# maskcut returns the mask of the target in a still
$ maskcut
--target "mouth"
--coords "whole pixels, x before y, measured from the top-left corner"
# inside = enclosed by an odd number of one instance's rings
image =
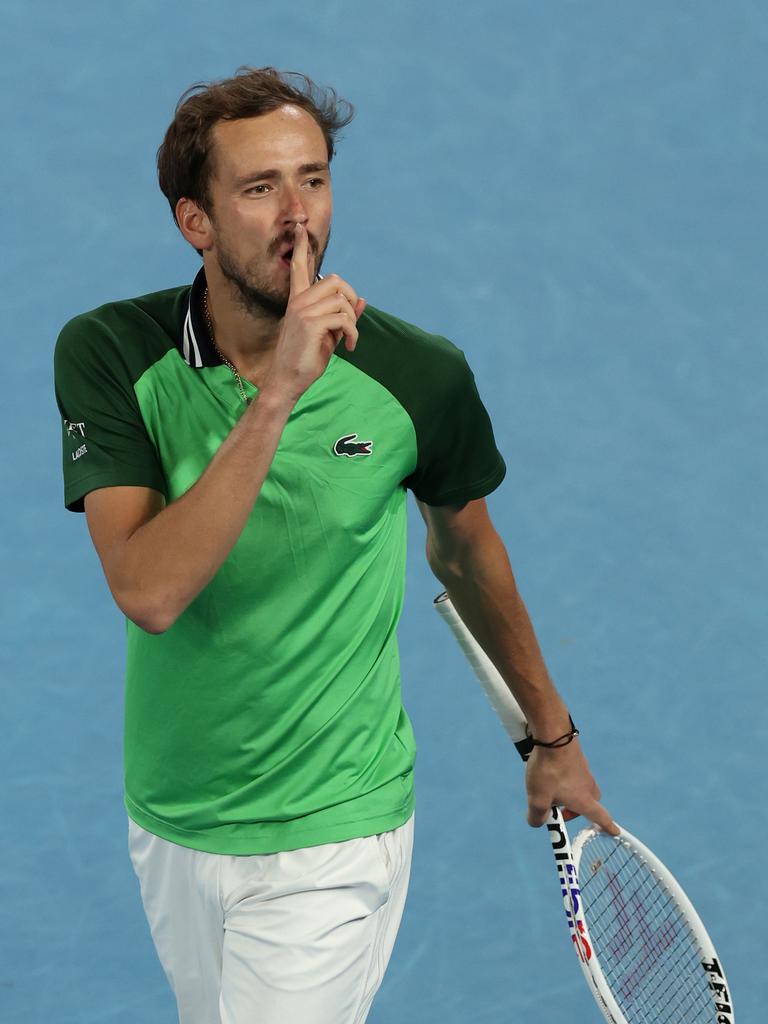
[[[285,240],[277,251],[277,257],[284,267],[290,268],[294,250],[293,240]],[[310,257],[314,262],[317,258],[318,248],[317,243],[313,236],[310,236],[309,245]]]

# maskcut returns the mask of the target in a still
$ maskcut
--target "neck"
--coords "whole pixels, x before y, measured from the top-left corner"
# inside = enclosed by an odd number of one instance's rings
[[[206,265],[207,301],[214,343],[220,353],[233,363],[241,375],[258,384],[253,378],[259,376],[264,367],[271,359],[271,355],[277,342],[282,320],[267,312],[260,313],[248,308],[235,284],[226,278],[218,267]]]

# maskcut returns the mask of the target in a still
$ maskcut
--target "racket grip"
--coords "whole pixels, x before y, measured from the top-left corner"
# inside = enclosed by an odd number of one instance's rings
[[[451,601],[447,593],[443,592],[435,598],[433,603],[436,610],[448,625],[467,659],[502,725],[514,744],[523,761],[527,761],[533,749],[533,742],[527,731],[525,717],[519,705],[498,670],[464,623]]]

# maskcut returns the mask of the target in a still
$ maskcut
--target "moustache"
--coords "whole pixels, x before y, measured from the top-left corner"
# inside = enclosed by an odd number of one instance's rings
[[[292,246],[294,241],[294,235],[292,233],[275,240],[270,246],[269,251],[269,255],[277,255],[284,246]],[[319,242],[316,236],[307,231],[307,235],[309,247],[313,254],[317,255],[319,251]]]

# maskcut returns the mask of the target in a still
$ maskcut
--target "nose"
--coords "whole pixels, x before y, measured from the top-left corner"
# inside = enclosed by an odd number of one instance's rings
[[[284,193],[283,216],[283,222],[287,225],[294,226],[298,223],[305,225],[309,219],[300,194],[297,188],[288,187]]]

